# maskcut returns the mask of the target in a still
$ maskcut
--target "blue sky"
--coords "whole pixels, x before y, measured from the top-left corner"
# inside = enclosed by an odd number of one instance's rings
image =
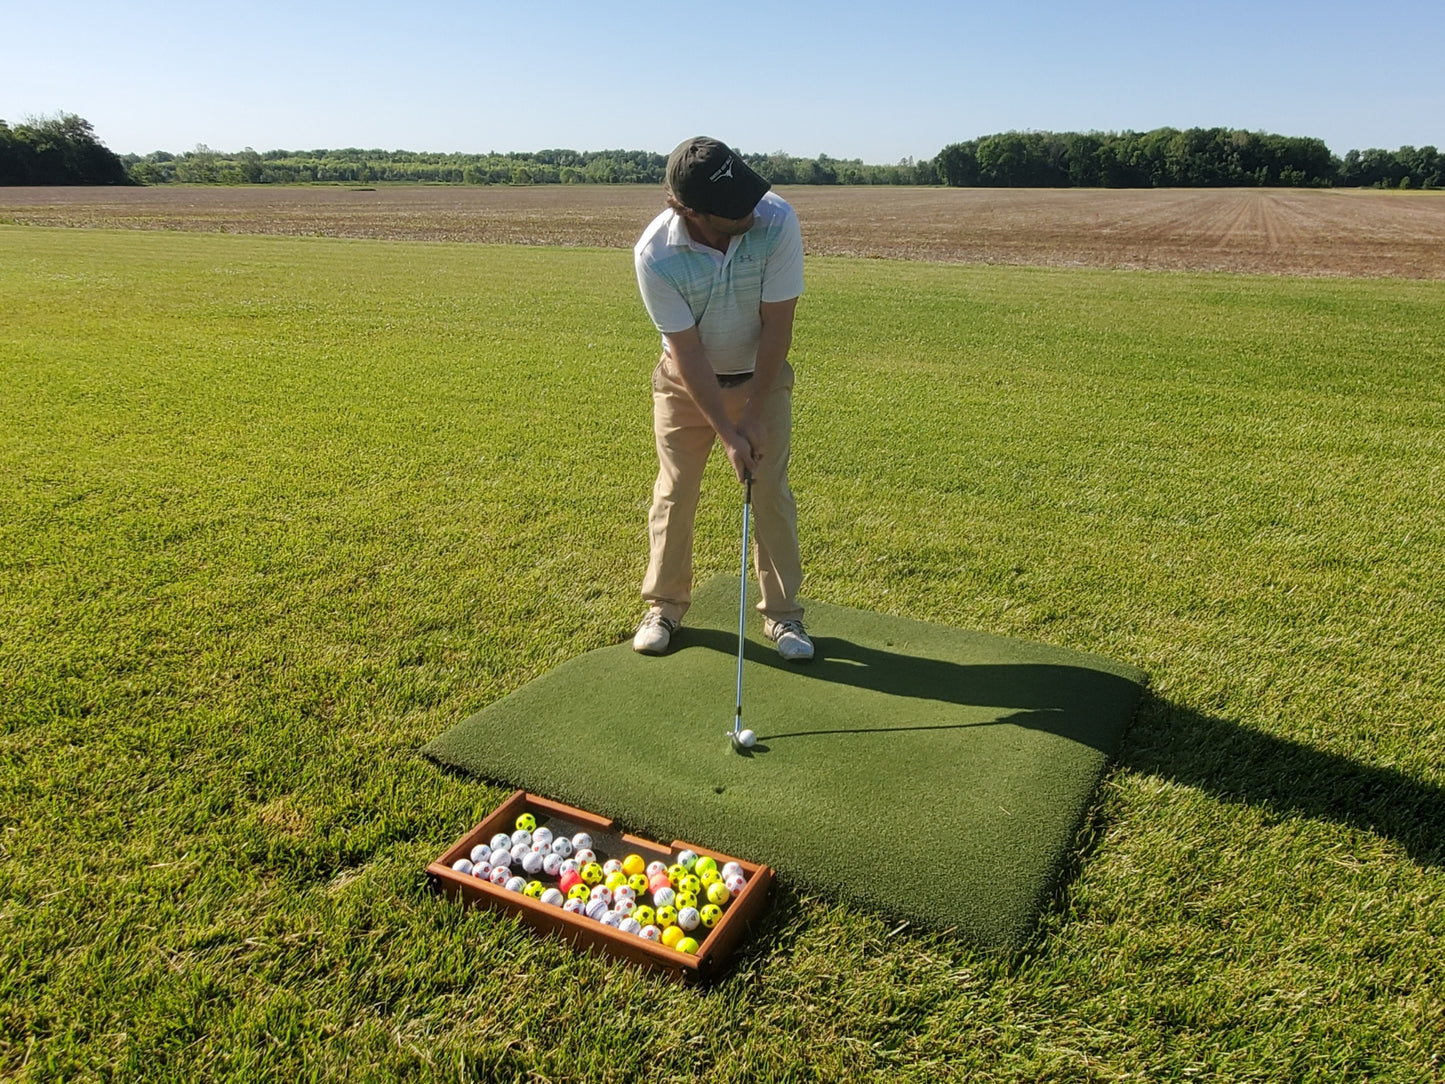
[[[878,164],[932,156],[948,143],[1011,129],[1070,131],[1222,126],[1323,138],[1333,151],[1445,143],[1445,2],[1397,0],[1389,4],[1265,0],[1200,4],[1045,0],[994,4],[799,2],[680,5],[647,2],[527,3],[232,2],[0,0],[0,117],[10,122],[64,111],[82,115],[116,152],[187,151],[202,143],[225,151],[356,147],[440,151],[639,149],[664,152],[692,134],[712,134],[747,152],[821,153]]]

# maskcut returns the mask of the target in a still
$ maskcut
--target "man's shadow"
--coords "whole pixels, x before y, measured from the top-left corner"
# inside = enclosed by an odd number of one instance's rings
[[[806,680],[840,684],[894,696],[1015,710],[986,725],[1010,725],[1042,730],[1089,746],[1107,755],[1120,767],[1196,788],[1225,801],[1262,806],[1281,815],[1297,815],[1371,831],[1402,846],[1416,862],[1429,867],[1445,866],[1445,788],[1390,768],[1371,765],[1171,703],[1126,678],[1085,667],[1038,663],[968,665],[902,654],[834,638],[817,637],[817,658],[807,665],[787,664],[769,646],[747,641],[744,651],[746,663],[782,670]],[[681,648],[700,647],[736,655],[737,636],[705,628],[688,628]],[[849,731],[819,727],[759,736],[760,743],[831,735],[833,740]],[[873,728],[903,732],[919,727]]]

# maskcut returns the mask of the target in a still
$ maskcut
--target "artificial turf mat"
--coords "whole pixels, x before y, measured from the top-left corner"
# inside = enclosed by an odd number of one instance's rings
[[[730,750],[736,675],[738,579],[721,575],[702,586],[669,655],[645,658],[623,643],[576,657],[443,733],[422,751],[440,763],[608,816],[638,835],[665,841],[678,838],[767,865],[802,890],[851,902],[931,929],[950,930],[982,947],[1015,948],[1028,938],[1054,888],[1104,768],[1134,710],[1146,675],[1131,667],[1079,652],[809,601],[806,615],[818,652],[811,665],[782,663],[750,611],[744,675],[744,723],[759,734],[752,756]]]

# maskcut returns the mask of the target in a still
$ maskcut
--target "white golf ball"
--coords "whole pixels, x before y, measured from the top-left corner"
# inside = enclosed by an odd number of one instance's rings
[[[621,872],[623,868],[620,860],[614,858],[606,861],[603,865],[603,871],[606,876],[614,873]]]
[[[495,864],[492,869],[489,879],[492,884],[500,887],[504,887],[511,876],[510,869],[505,865]]]
[[[589,834],[585,832],[578,832],[572,836],[571,841],[573,848],[579,850],[586,849],[590,850],[593,846],[592,840]]]
[[[520,893],[524,891],[527,883],[525,878],[518,876],[513,876],[505,883],[504,888],[508,891]]]
[[[565,858],[560,861],[558,869],[558,875],[560,876],[570,872],[576,872],[580,870],[580,865],[575,859]]]
[[[569,913],[576,914],[585,914],[586,905],[582,900],[574,898],[568,898],[563,904],[563,910]]]
[[[619,896],[614,896],[612,904],[613,909],[623,915],[631,915],[636,908],[636,904],[633,899]]]
[[[686,931],[693,931],[701,924],[700,913],[696,907],[687,907],[678,912],[677,919],[677,924]]]
[[[613,892],[604,884],[599,884],[592,887],[589,894],[590,900],[600,900],[607,904],[611,904],[613,900]]]
[[[561,891],[556,888],[547,888],[540,898],[542,903],[554,907],[560,907],[563,905],[565,898]]]
[[[580,847],[575,850],[573,857],[576,859],[580,866],[584,866],[590,863],[596,862],[597,858],[595,852],[588,847]]]
[[[628,885],[624,884],[614,889],[614,899],[624,899],[635,902],[636,896],[635,890]]]
[[[588,902],[585,907],[584,912],[587,917],[597,921],[601,921],[604,915],[610,913],[607,902],[599,899],[593,899]]]
[[[608,909],[599,920],[605,925],[616,928],[619,927],[625,916],[613,909]]]
[[[675,891],[669,887],[662,887],[652,893],[653,902],[656,907],[666,907],[674,905],[676,897]]]
[[[511,848],[511,856],[514,862],[520,863],[527,854],[531,853],[530,844],[518,843]]]
[[[490,862],[482,861],[473,863],[472,875],[477,878],[483,880],[489,879],[493,868]]]
[[[552,831],[548,828],[543,826],[536,829],[532,832],[532,839],[533,843],[540,843],[549,847],[554,837]]]
[[[740,873],[725,877],[723,883],[731,895],[735,896],[741,892],[746,885],[746,878]]]
[[[523,845],[530,847],[532,840],[532,836],[530,832],[524,829],[518,829],[511,836],[512,846]]]
[[[617,926],[620,932],[636,935],[640,933],[642,929],[641,925],[636,919],[629,916],[622,919]]]
[[[753,730],[749,729],[743,729],[738,735],[738,741],[741,746],[745,748],[750,748],[754,746],[756,741],[756,736]]]
[[[479,843],[472,848],[469,856],[474,865],[481,862],[485,862],[490,860],[491,848],[486,844]]]
[[[658,941],[661,936],[661,930],[657,925],[649,924],[640,930],[639,935],[642,939],[650,941]]]
[[[655,860],[647,865],[645,873],[649,881],[660,875],[666,875],[667,869],[667,865],[660,861]]]
[[[552,852],[562,859],[567,859],[573,855],[574,849],[572,842],[567,837],[557,837],[552,840],[551,846]]]
[[[456,872],[469,875],[473,872],[473,864],[468,858],[460,858],[453,863],[451,868]]]
[[[532,851],[528,851],[522,856],[521,864],[523,869],[526,873],[534,875],[542,871],[543,867],[543,860],[541,855]]]
[[[560,868],[563,860],[554,854],[550,853],[542,856],[542,866],[543,870],[548,876],[555,877],[559,876],[560,872]]]
[[[728,878],[735,875],[743,875],[744,872],[742,867],[737,861],[729,861],[721,867],[720,874],[724,881]]]
[[[491,838],[490,845],[490,849],[494,852],[500,850],[509,851],[512,845],[512,841],[510,835],[505,833],[498,833]]]
[[[513,860],[509,851],[503,848],[502,850],[494,851],[491,860],[493,867],[503,869],[509,868]]]

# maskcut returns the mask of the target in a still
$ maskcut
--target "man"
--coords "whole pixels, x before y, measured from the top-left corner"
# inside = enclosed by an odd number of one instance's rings
[[[803,250],[796,214],[743,159],[717,140],[699,137],[681,143],[669,158],[666,175],[666,209],[648,226],[635,247],[635,265],[644,306],[662,335],[663,354],[653,374],[654,428],[659,467],[649,519],[650,557],[641,592],[649,608],[634,637],[633,649],[646,654],[665,653],[691,602],[694,521],[706,461],[715,442],[721,444],[740,481],[751,474],[755,547],[764,629],[784,659],[803,662],[814,657],[797,595],[802,579],[794,498],[788,485],[793,371],[788,361],[796,303],[803,290]]]

